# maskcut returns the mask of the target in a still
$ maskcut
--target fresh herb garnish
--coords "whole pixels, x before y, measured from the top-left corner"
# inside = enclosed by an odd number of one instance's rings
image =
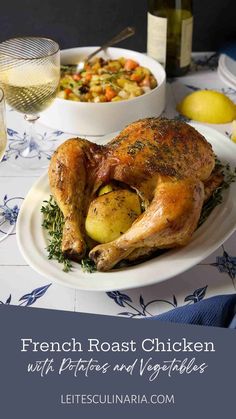
[[[64,218],[62,213],[51,195],[49,201],[44,201],[44,205],[42,206],[41,211],[43,214],[44,219],[42,225],[48,233],[49,237],[49,243],[47,247],[48,255],[48,259],[56,259],[59,263],[63,264],[63,271],[68,273],[71,269],[72,265],[71,261],[64,256],[61,249],[62,239],[62,235],[64,223]]]
[[[42,226],[48,232],[49,238],[49,243],[47,247],[48,255],[48,259],[52,259],[56,260],[61,264],[63,264],[63,271],[68,272],[72,270],[72,264],[70,260],[64,256],[61,249],[62,239],[62,235],[64,223],[64,218],[62,213],[60,209],[55,201],[51,195],[49,201],[44,201],[44,204],[41,209],[44,218]],[[96,267],[93,261],[87,257],[82,259],[80,263],[84,272],[88,272],[91,273],[96,271]]]
[[[216,160],[216,164],[215,168],[218,169],[224,173],[224,179],[222,183],[213,193],[203,206],[201,214],[199,221],[198,226],[199,227],[204,223],[211,213],[215,207],[222,203],[223,199],[222,192],[227,189],[229,188],[230,184],[236,181],[236,168],[234,168],[234,170],[231,169],[229,164],[223,165],[217,158]]]
[[[82,271],[83,270],[85,272],[92,273],[96,271],[97,270],[96,267],[95,263],[88,257],[81,260]]]

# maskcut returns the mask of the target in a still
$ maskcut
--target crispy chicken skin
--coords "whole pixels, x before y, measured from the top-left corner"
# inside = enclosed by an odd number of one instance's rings
[[[126,127],[118,136],[105,146],[99,146],[86,140],[76,138],[68,140],[59,147],[52,158],[49,170],[49,178],[51,191],[65,217],[65,224],[63,234],[62,250],[70,258],[78,260],[84,256],[86,249],[86,241],[84,224],[89,204],[96,197],[96,192],[100,186],[113,180],[120,181],[135,189],[144,203],[145,209],[144,213],[139,216],[128,231],[112,242],[95,246],[90,252],[90,256],[95,262],[98,270],[103,271],[109,270],[123,259],[134,260],[159,248],[170,248],[187,244],[197,226],[204,201],[222,181],[222,174],[214,174],[215,159],[211,146],[202,135],[189,125],[183,122],[159,118],[148,118],[133,123]]]

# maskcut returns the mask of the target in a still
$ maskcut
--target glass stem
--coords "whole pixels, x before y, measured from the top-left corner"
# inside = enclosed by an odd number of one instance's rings
[[[35,127],[35,123],[39,118],[39,116],[37,115],[25,115],[24,118],[28,123],[27,130],[26,129],[27,139],[27,150],[26,152],[27,154],[32,151],[33,148],[35,148],[35,142],[36,134]]]

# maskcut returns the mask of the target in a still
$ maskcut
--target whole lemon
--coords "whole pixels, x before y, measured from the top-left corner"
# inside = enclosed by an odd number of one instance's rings
[[[222,93],[217,92],[212,90],[200,90],[187,95],[177,106],[178,112],[187,117],[194,120],[207,123],[220,124],[227,123],[233,121],[236,117],[236,106],[227,96]]]

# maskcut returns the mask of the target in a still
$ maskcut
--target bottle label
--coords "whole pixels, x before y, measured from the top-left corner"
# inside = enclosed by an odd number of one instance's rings
[[[167,40],[167,18],[157,17],[148,12],[148,20],[147,43],[147,53],[152,57],[158,61],[165,67],[166,62]]]
[[[185,67],[189,65],[191,61],[192,42],[193,26],[193,17],[189,17],[191,18],[185,19],[182,22],[181,47],[180,56],[180,68]]]

